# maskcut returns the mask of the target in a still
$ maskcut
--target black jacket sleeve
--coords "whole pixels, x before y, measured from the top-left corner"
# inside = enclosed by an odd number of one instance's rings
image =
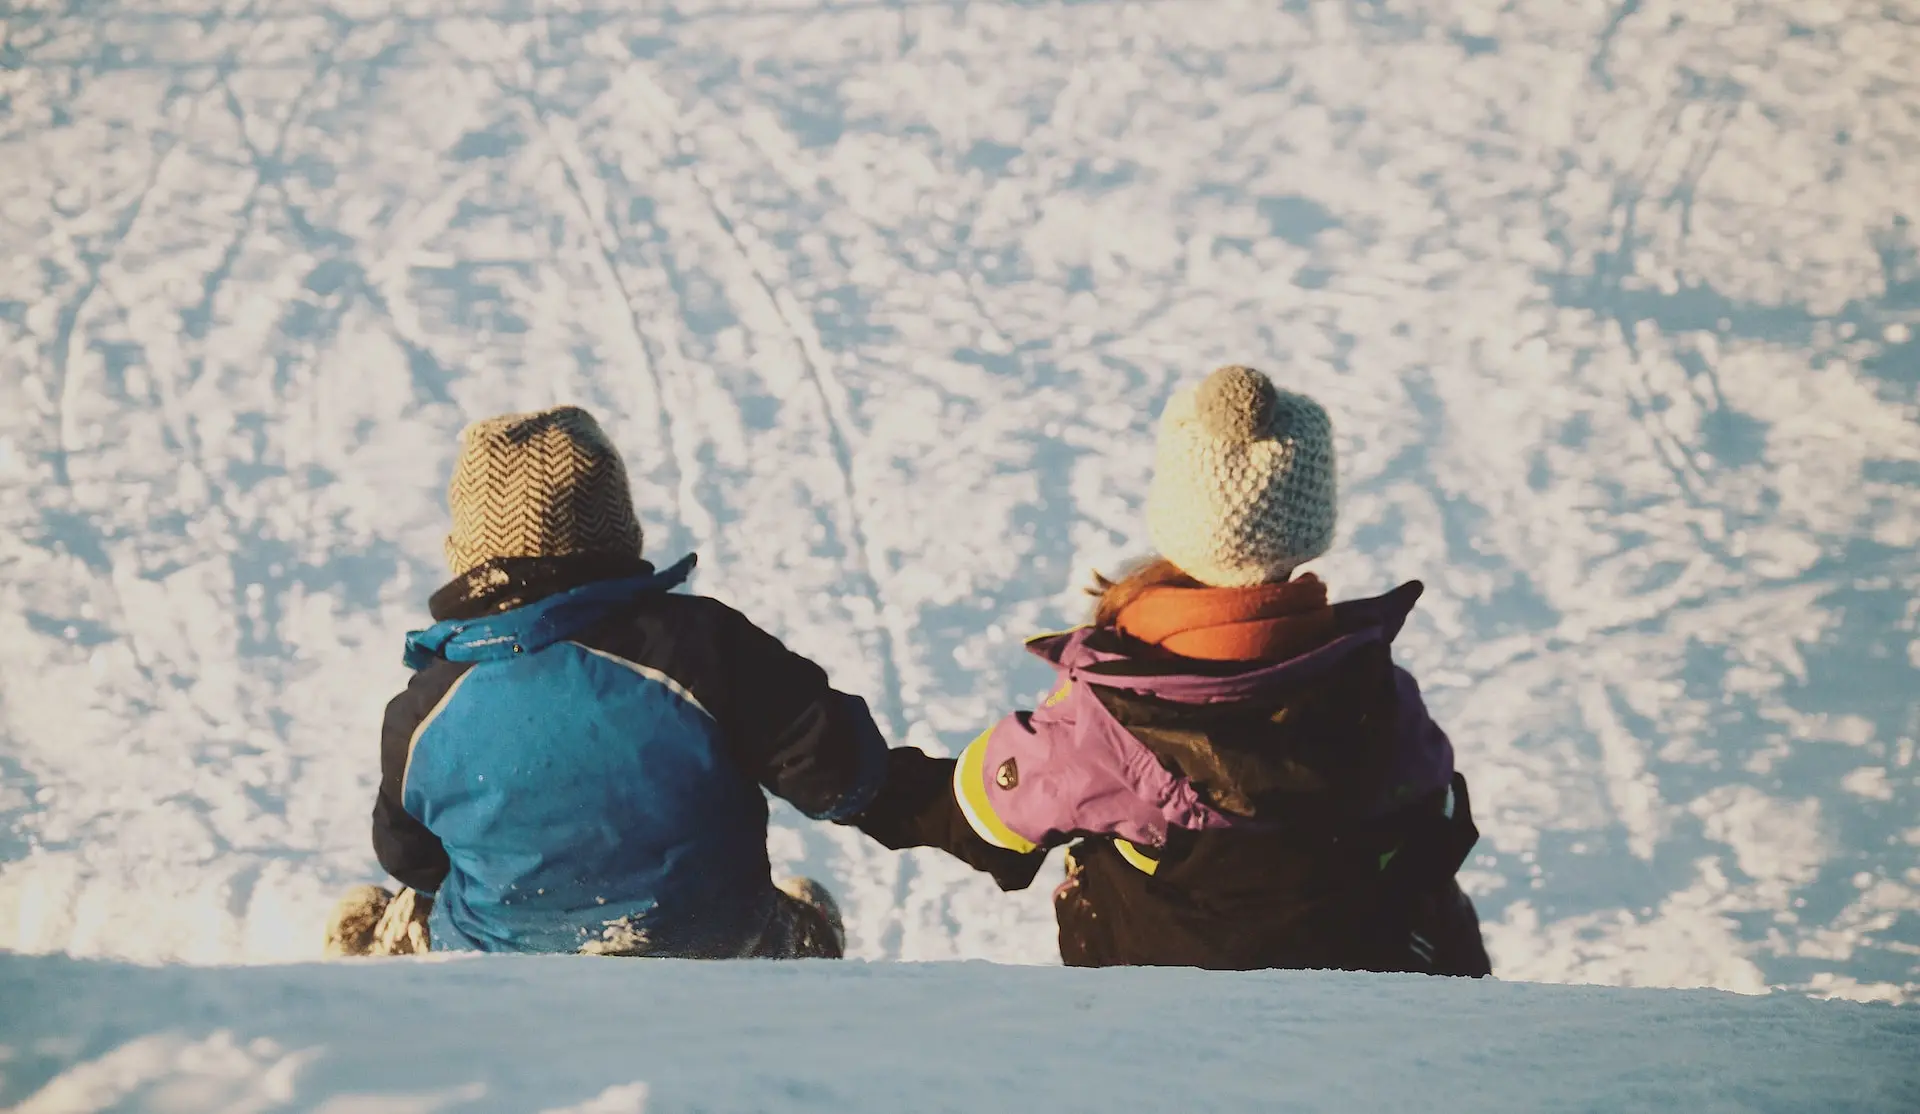
[[[1047,857],[1044,849],[1022,854],[992,845],[975,833],[961,812],[953,792],[955,760],[930,757],[917,748],[897,748],[888,752],[887,777],[881,792],[868,808],[849,822],[887,848],[929,847],[943,850],[980,871],[990,874],[1002,890],[1019,890],[1030,886]]]
[[[841,821],[865,808],[878,793],[886,775],[886,742],[864,699],[832,689],[823,670],[729,608],[724,610],[723,669],[728,678],[724,699],[711,709],[736,760],[770,791],[812,818]]]
[[[402,796],[410,748],[415,731],[435,709],[468,666],[440,665],[414,675],[407,688],[388,704],[382,729],[381,748],[381,781],[372,812],[372,841],[378,861],[392,877],[414,890],[429,895],[436,893],[450,867],[442,842],[418,820],[404,810]]]

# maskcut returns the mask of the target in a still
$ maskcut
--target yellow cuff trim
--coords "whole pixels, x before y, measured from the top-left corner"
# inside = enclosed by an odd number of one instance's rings
[[[986,791],[985,770],[986,745],[993,732],[991,728],[974,740],[962,753],[955,765],[954,784],[955,796],[968,823],[979,836],[990,844],[1022,854],[1036,850],[1038,845],[1022,837],[1007,826],[994,811]]]
[[[1028,645],[1046,639],[1070,635],[1082,629],[1086,625],[1082,625],[1063,630],[1039,633],[1028,637],[1023,642]]]
[[[1157,859],[1151,858],[1144,854],[1132,842],[1114,836],[1113,843],[1120,856],[1128,863],[1145,874],[1152,875],[1156,873],[1159,863]]]

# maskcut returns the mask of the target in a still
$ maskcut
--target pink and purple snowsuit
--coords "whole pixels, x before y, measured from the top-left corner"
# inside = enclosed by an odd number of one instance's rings
[[[1173,964],[1220,968],[1321,967],[1476,975],[1489,973],[1475,913],[1452,879],[1477,836],[1448,736],[1430,719],[1413,677],[1392,663],[1390,648],[1422,590],[1415,582],[1382,597],[1334,605],[1337,636],[1314,650],[1280,662],[1206,663],[1156,652],[1110,628],[1092,627],[1034,640],[1028,648],[1056,668],[1060,685],[1041,708],[1009,716],[966,748],[953,766],[953,801],[975,840],[1033,863],[1051,846],[1072,842],[1068,881],[1055,893],[1063,959],[1074,965]],[[943,839],[925,839],[981,864],[954,846],[956,825],[948,824]],[[995,875],[1009,888],[1025,883],[999,859]]]

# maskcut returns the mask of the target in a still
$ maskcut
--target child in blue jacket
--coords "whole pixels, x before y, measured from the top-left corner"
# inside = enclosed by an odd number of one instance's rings
[[[887,777],[886,745],[863,699],[833,690],[822,670],[714,599],[675,592],[694,567],[691,556],[664,570],[647,563],[623,463],[594,418],[576,407],[485,420],[466,429],[449,494],[454,525],[445,548],[454,579],[430,598],[434,626],[407,637],[406,659],[415,676],[386,709],[372,838],[379,862],[406,890],[361,887],[344,898],[327,929],[329,954],[398,954],[427,949],[695,957],[838,958],[845,936],[830,895],[807,879],[773,884],[767,855],[765,787],[816,819],[844,822],[872,804]]]

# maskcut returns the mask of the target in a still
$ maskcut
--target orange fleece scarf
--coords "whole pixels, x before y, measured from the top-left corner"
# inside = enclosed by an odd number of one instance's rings
[[[1305,653],[1331,641],[1335,634],[1335,619],[1324,583],[1310,573],[1288,582],[1245,588],[1190,588],[1166,586],[1149,589],[1122,610],[1116,624],[1123,634],[1183,657],[1211,661],[1282,660]]]

